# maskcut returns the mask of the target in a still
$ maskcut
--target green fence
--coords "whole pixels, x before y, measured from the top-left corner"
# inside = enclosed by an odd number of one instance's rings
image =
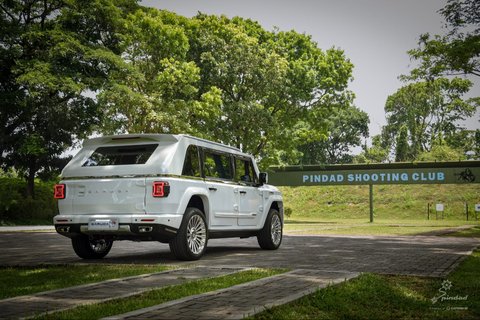
[[[369,164],[323,165],[291,166],[273,166],[269,168],[269,183],[279,186],[306,186],[339,185],[369,185],[370,215],[370,221],[373,222],[373,185],[398,184],[455,184],[480,183],[480,161],[460,161],[458,162],[425,162],[403,163]]]

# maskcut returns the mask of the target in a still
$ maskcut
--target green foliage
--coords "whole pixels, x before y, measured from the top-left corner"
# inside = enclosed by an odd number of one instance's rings
[[[56,212],[56,204],[53,198],[53,183],[39,182],[35,184],[37,198],[33,199],[25,194],[26,183],[23,179],[16,178],[0,177],[0,224],[17,223],[24,223],[30,221],[41,221],[44,223],[51,221]]]
[[[219,88],[222,94],[221,117],[216,118],[214,124],[210,129],[210,137],[216,140],[239,147],[257,156],[277,138],[281,129],[276,126],[275,120],[283,116],[283,109],[281,105],[274,105],[273,100],[284,83],[288,65],[286,60],[260,40],[248,34],[245,29],[250,22],[241,20],[237,18],[234,22],[224,17],[208,16],[200,14],[194,18],[189,32],[191,41],[191,46],[188,57],[200,67],[201,79],[200,88],[201,92],[213,86]]]
[[[466,156],[462,150],[455,149],[447,145],[434,145],[430,151],[420,153],[417,158],[418,161],[431,161],[429,162],[438,161],[455,161],[466,160]]]
[[[185,26],[190,23],[187,19],[165,11],[143,8],[128,16],[122,44],[122,51],[121,55],[129,67],[112,74],[113,81],[99,94],[99,100],[105,113],[101,125],[97,130],[103,133],[187,133],[202,136],[202,126],[209,127],[209,123],[219,115],[218,109],[221,102],[219,89],[212,87],[204,93],[199,93],[198,86],[200,78],[200,71],[196,64],[185,59],[189,46],[189,40],[186,35]]]
[[[445,138],[445,141],[448,146],[462,154],[461,157],[465,157],[468,159],[480,159],[480,130],[478,129],[476,130],[462,130],[455,133],[450,136]]]
[[[284,207],[284,215],[288,218],[290,218],[293,212],[292,208],[288,207]]]
[[[342,51],[335,49],[321,51],[310,37],[294,32],[267,32],[256,22],[236,17],[231,19],[200,14],[190,20],[165,11],[143,8],[128,16],[124,35],[121,55],[129,67],[112,74],[113,81],[98,96],[105,113],[98,131],[103,133],[140,132],[189,133],[236,146],[256,156],[264,167],[270,164],[297,161],[302,154],[296,150],[299,144],[326,137],[327,123],[324,119],[335,109],[349,108],[354,95],[346,89],[353,66],[345,57]]]
[[[397,137],[396,143],[395,154],[395,161],[398,162],[403,162],[412,159],[409,159],[409,154],[408,135],[408,131],[407,127],[405,125],[401,126],[400,131]]]
[[[302,164],[314,164],[325,163],[329,164],[344,163],[348,163],[352,162],[353,156],[349,153],[352,147],[356,147],[361,145],[361,137],[368,137],[368,127],[369,119],[367,113],[353,106],[349,106],[344,109],[333,109],[331,115],[327,118],[328,132],[328,136],[325,140],[315,141],[302,145],[298,148],[303,154],[301,161]]]
[[[446,6],[438,11],[445,19],[446,35],[436,35],[424,34],[420,36],[418,47],[407,52],[411,58],[419,62],[418,66],[411,71],[410,75],[399,77],[405,81],[413,80],[418,82],[410,84],[400,89],[388,98],[385,108],[388,124],[383,129],[383,135],[384,143],[395,149],[396,142],[400,142],[403,150],[408,150],[406,157],[402,156],[398,158],[412,160],[418,159],[420,153],[422,159],[450,159],[454,157],[454,153],[449,149],[458,149],[461,153],[468,154],[468,158],[478,158],[474,134],[458,126],[459,121],[472,116],[480,104],[478,96],[464,101],[461,97],[471,89],[472,83],[466,79],[455,78],[448,80],[445,76],[468,75],[480,76],[480,18],[478,0],[448,0]],[[405,138],[398,135],[403,124],[407,125],[409,146],[405,147]],[[434,145],[443,146],[438,148],[435,155],[430,153]],[[439,149],[450,150],[447,152],[440,152]]]
[[[218,118],[212,134],[213,138],[239,147],[261,159],[261,165],[265,167],[270,164],[296,161],[301,154],[296,150],[299,144],[314,138],[323,138],[326,133],[325,115],[333,108],[344,108],[350,104],[353,95],[345,89],[351,76],[352,64],[345,58],[342,51],[333,49],[321,51],[309,36],[293,32],[267,32],[260,29],[257,23],[237,18],[232,20],[222,17],[199,15],[193,19],[196,23],[192,31],[190,55],[200,68],[202,76],[202,87],[216,86],[222,90],[222,117]]]
[[[353,157],[353,163],[381,163],[386,162],[389,156],[389,146],[385,146],[381,135],[376,135],[372,137],[372,147],[364,146],[363,150],[360,154]]]
[[[118,3],[108,0],[86,1],[82,0],[60,1],[26,1],[14,0],[4,2],[0,7],[0,29],[2,33],[0,40],[0,59],[1,63],[0,92],[1,109],[0,118],[0,153],[3,167],[15,166],[28,180],[28,195],[34,197],[33,189],[35,176],[40,170],[51,171],[56,166],[63,151],[74,143],[74,139],[88,136],[101,113],[97,108],[97,101],[93,98],[91,93],[102,88],[107,81],[111,70],[125,68],[123,60],[114,52],[118,50],[119,39],[118,32],[122,24],[121,17],[136,4],[134,0]]]
[[[388,98],[385,107],[387,123],[382,132],[383,143],[395,148],[396,142],[400,142],[403,151],[408,150],[406,159],[415,160],[421,152],[429,152],[434,144],[442,144],[454,140],[452,137],[457,136],[463,130],[458,123],[473,115],[478,107],[478,103],[475,99],[463,100],[463,95],[467,93],[473,83],[468,80],[457,78],[450,79],[440,78],[433,80],[408,84],[400,89]],[[405,146],[405,134],[404,129],[407,129],[408,141],[408,147]]]
[[[449,0],[444,8],[439,11],[443,16],[446,22],[445,26],[448,31],[446,36],[424,34],[420,36],[418,48],[410,50],[408,53],[414,59],[420,61],[420,66],[414,69],[409,77],[403,78],[418,79],[429,79],[446,75],[468,74],[478,76],[480,76],[480,12],[477,0]]]

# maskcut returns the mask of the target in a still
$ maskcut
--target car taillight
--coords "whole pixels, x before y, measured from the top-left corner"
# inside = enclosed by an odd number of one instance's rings
[[[153,182],[153,186],[152,193],[153,197],[166,197],[169,195],[170,191],[170,187],[168,182],[160,181],[155,181]]]
[[[54,187],[54,199],[64,199],[65,197],[65,184],[56,184]]]

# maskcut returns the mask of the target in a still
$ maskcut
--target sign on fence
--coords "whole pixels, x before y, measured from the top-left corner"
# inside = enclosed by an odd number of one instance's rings
[[[455,184],[480,183],[480,161],[459,161],[457,162],[428,162],[410,163],[366,164],[328,165],[286,166],[273,166],[269,168],[269,182],[274,185],[281,186],[312,186],[335,185],[369,185],[370,222],[373,222],[373,185],[386,184]],[[436,212],[443,212],[443,204],[436,204]],[[475,210],[480,213],[480,204],[476,204]]]
[[[472,183],[480,183],[480,161],[466,161],[462,162],[422,163],[403,163],[381,164],[336,165],[314,166],[304,166],[270,167],[269,182],[275,185],[296,186],[331,185],[364,185],[387,184],[439,184]]]

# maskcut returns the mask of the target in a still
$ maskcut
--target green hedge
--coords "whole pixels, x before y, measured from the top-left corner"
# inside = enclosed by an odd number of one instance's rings
[[[30,223],[51,221],[57,210],[55,201],[53,198],[53,188],[54,182],[35,182],[35,199],[25,196],[26,185],[26,181],[18,178],[0,177],[0,224]]]

